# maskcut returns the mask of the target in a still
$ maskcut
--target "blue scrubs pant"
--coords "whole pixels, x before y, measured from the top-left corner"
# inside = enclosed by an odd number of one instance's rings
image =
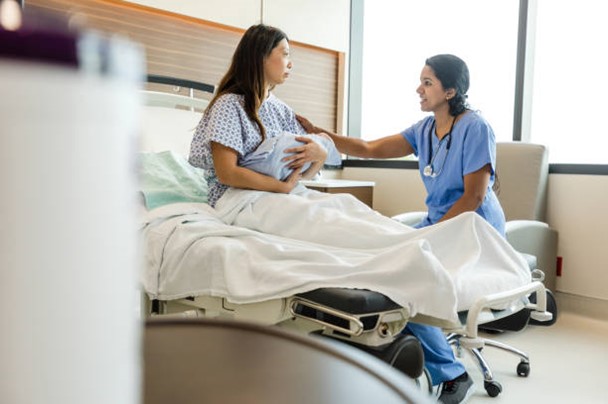
[[[409,322],[406,326],[404,332],[414,335],[420,341],[424,353],[425,365],[430,374],[434,386],[446,381],[452,380],[461,375],[466,371],[464,365],[455,358],[453,351],[441,329],[437,327],[414,323]]]

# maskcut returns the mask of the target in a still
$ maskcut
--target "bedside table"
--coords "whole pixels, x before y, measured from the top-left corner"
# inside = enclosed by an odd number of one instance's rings
[[[351,194],[366,204],[370,207],[373,207],[373,189],[376,183],[372,181],[342,180],[340,179],[323,179],[321,180],[305,180],[300,182],[308,188],[323,192],[335,194],[336,193],[347,193]]]

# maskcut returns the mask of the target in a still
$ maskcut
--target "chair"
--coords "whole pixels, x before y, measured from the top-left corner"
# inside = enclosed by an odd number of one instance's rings
[[[525,256],[533,273],[533,279],[543,282],[547,288],[539,299],[534,292],[530,296],[530,304],[540,303],[535,307],[545,307],[549,312],[531,312],[523,302],[517,302],[504,310],[483,312],[483,308],[473,308],[465,313],[460,313],[461,322],[468,325],[461,330],[448,334],[448,341],[459,348],[464,348],[475,358],[484,377],[484,386],[489,395],[493,397],[501,393],[502,387],[493,377],[489,366],[481,354],[481,349],[485,346],[492,346],[512,353],[520,357],[520,362],[517,367],[517,375],[524,377],[528,376],[530,368],[528,355],[517,349],[490,339],[480,338],[477,334],[477,328],[495,331],[518,331],[526,327],[529,322],[540,325],[551,325],[557,320],[557,307],[550,289],[555,287],[555,268],[557,253],[557,232],[544,223],[546,203],[548,172],[548,149],[542,145],[518,142],[498,142],[497,147],[497,180],[495,188],[506,217],[506,238],[513,247]],[[409,225],[417,224],[427,212],[406,212],[393,218]]]
[[[548,162],[548,149],[543,145],[519,142],[498,142],[497,150],[498,197],[505,213],[506,219],[506,237],[510,244],[518,251],[536,257],[536,267],[542,270],[545,276],[544,283],[551,290],[555,290],[555,271],[557,256],[557,232],[545,223],[548,176],[549,169]]]
[[[543,145],[518,142],[498,142],[497,149],[498,196],[506,216],[506,238],[515,249],[525,255],[532,269],[539,268],[543,273],[544,283],[547,288],[547,309],[554,315],[550,321],[541,322],[530,318],[530,324],[549,326],[557,321],[558,310],[556,301],[552,292],[556,286],[556,270],[558,234],[545,223],[548,174],[549,170],[548,157],[548,149]],[[524,312],[518,318],[508,318],[484,325],[484,329],[498,331],[519,331],[527,325]],[[530,300],[535,301],[536,296],[532,295]]]
[[[166,403],[183,404],[207,402],[212,403],[332,403],[341,402],[364,403],[431,403],[430,398],[424,395],[410,379],[379,360],[351,347],[316,337],[305,336],[273,327],[240,321],[209,319],[165,319],[150,319],[145,324],[143,344],[143,402],[147,404]]]

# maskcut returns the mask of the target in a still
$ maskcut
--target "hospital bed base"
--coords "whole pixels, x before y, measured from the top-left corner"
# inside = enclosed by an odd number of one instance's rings
[[[220,318],[251,321],[267,325],[273,325],[307,334],[316,334],[354,346],[380,359],[411,377],[415,379],[423,375],[424,367],[422,349],[418,340],[413,336],[401,334],[410,316],[409,310],[398,305],[380,293],[357,289],[323,288],[289,297],[249,304],[232,304],[224,298],[208,296],[198,296],[169,301],[155,300],[150,301],[148,313],[153,316],[161,315],[166,316]]]

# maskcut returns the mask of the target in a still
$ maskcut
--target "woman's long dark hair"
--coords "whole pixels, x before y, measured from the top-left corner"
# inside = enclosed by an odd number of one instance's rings
[[[469,71],[465,62],[456,56],[449,54],[440,54],[427,59],[425,64],[433,70],[436,76],[441,82],[444,89],[448,89],[453,88],[456,92],[455,96],[449,99],[450,115],[456,116],[463,112],[470,107],[467,102],[467,93],[470,83]]]
[[[207,112],[213,106],[218,97],[228,93],[244,95],[244,108],[249,118],[257,124],[263,140],[265,137],[265,129],[258,115],[259,108],[264,100],[265,88],[264,61],[278,44],[284,39],[288,39],[285,33],[275,27],[259,24],[250,27],[243,35],[234,53],[230,67],[220,82],[216,94],[207,107]]]

